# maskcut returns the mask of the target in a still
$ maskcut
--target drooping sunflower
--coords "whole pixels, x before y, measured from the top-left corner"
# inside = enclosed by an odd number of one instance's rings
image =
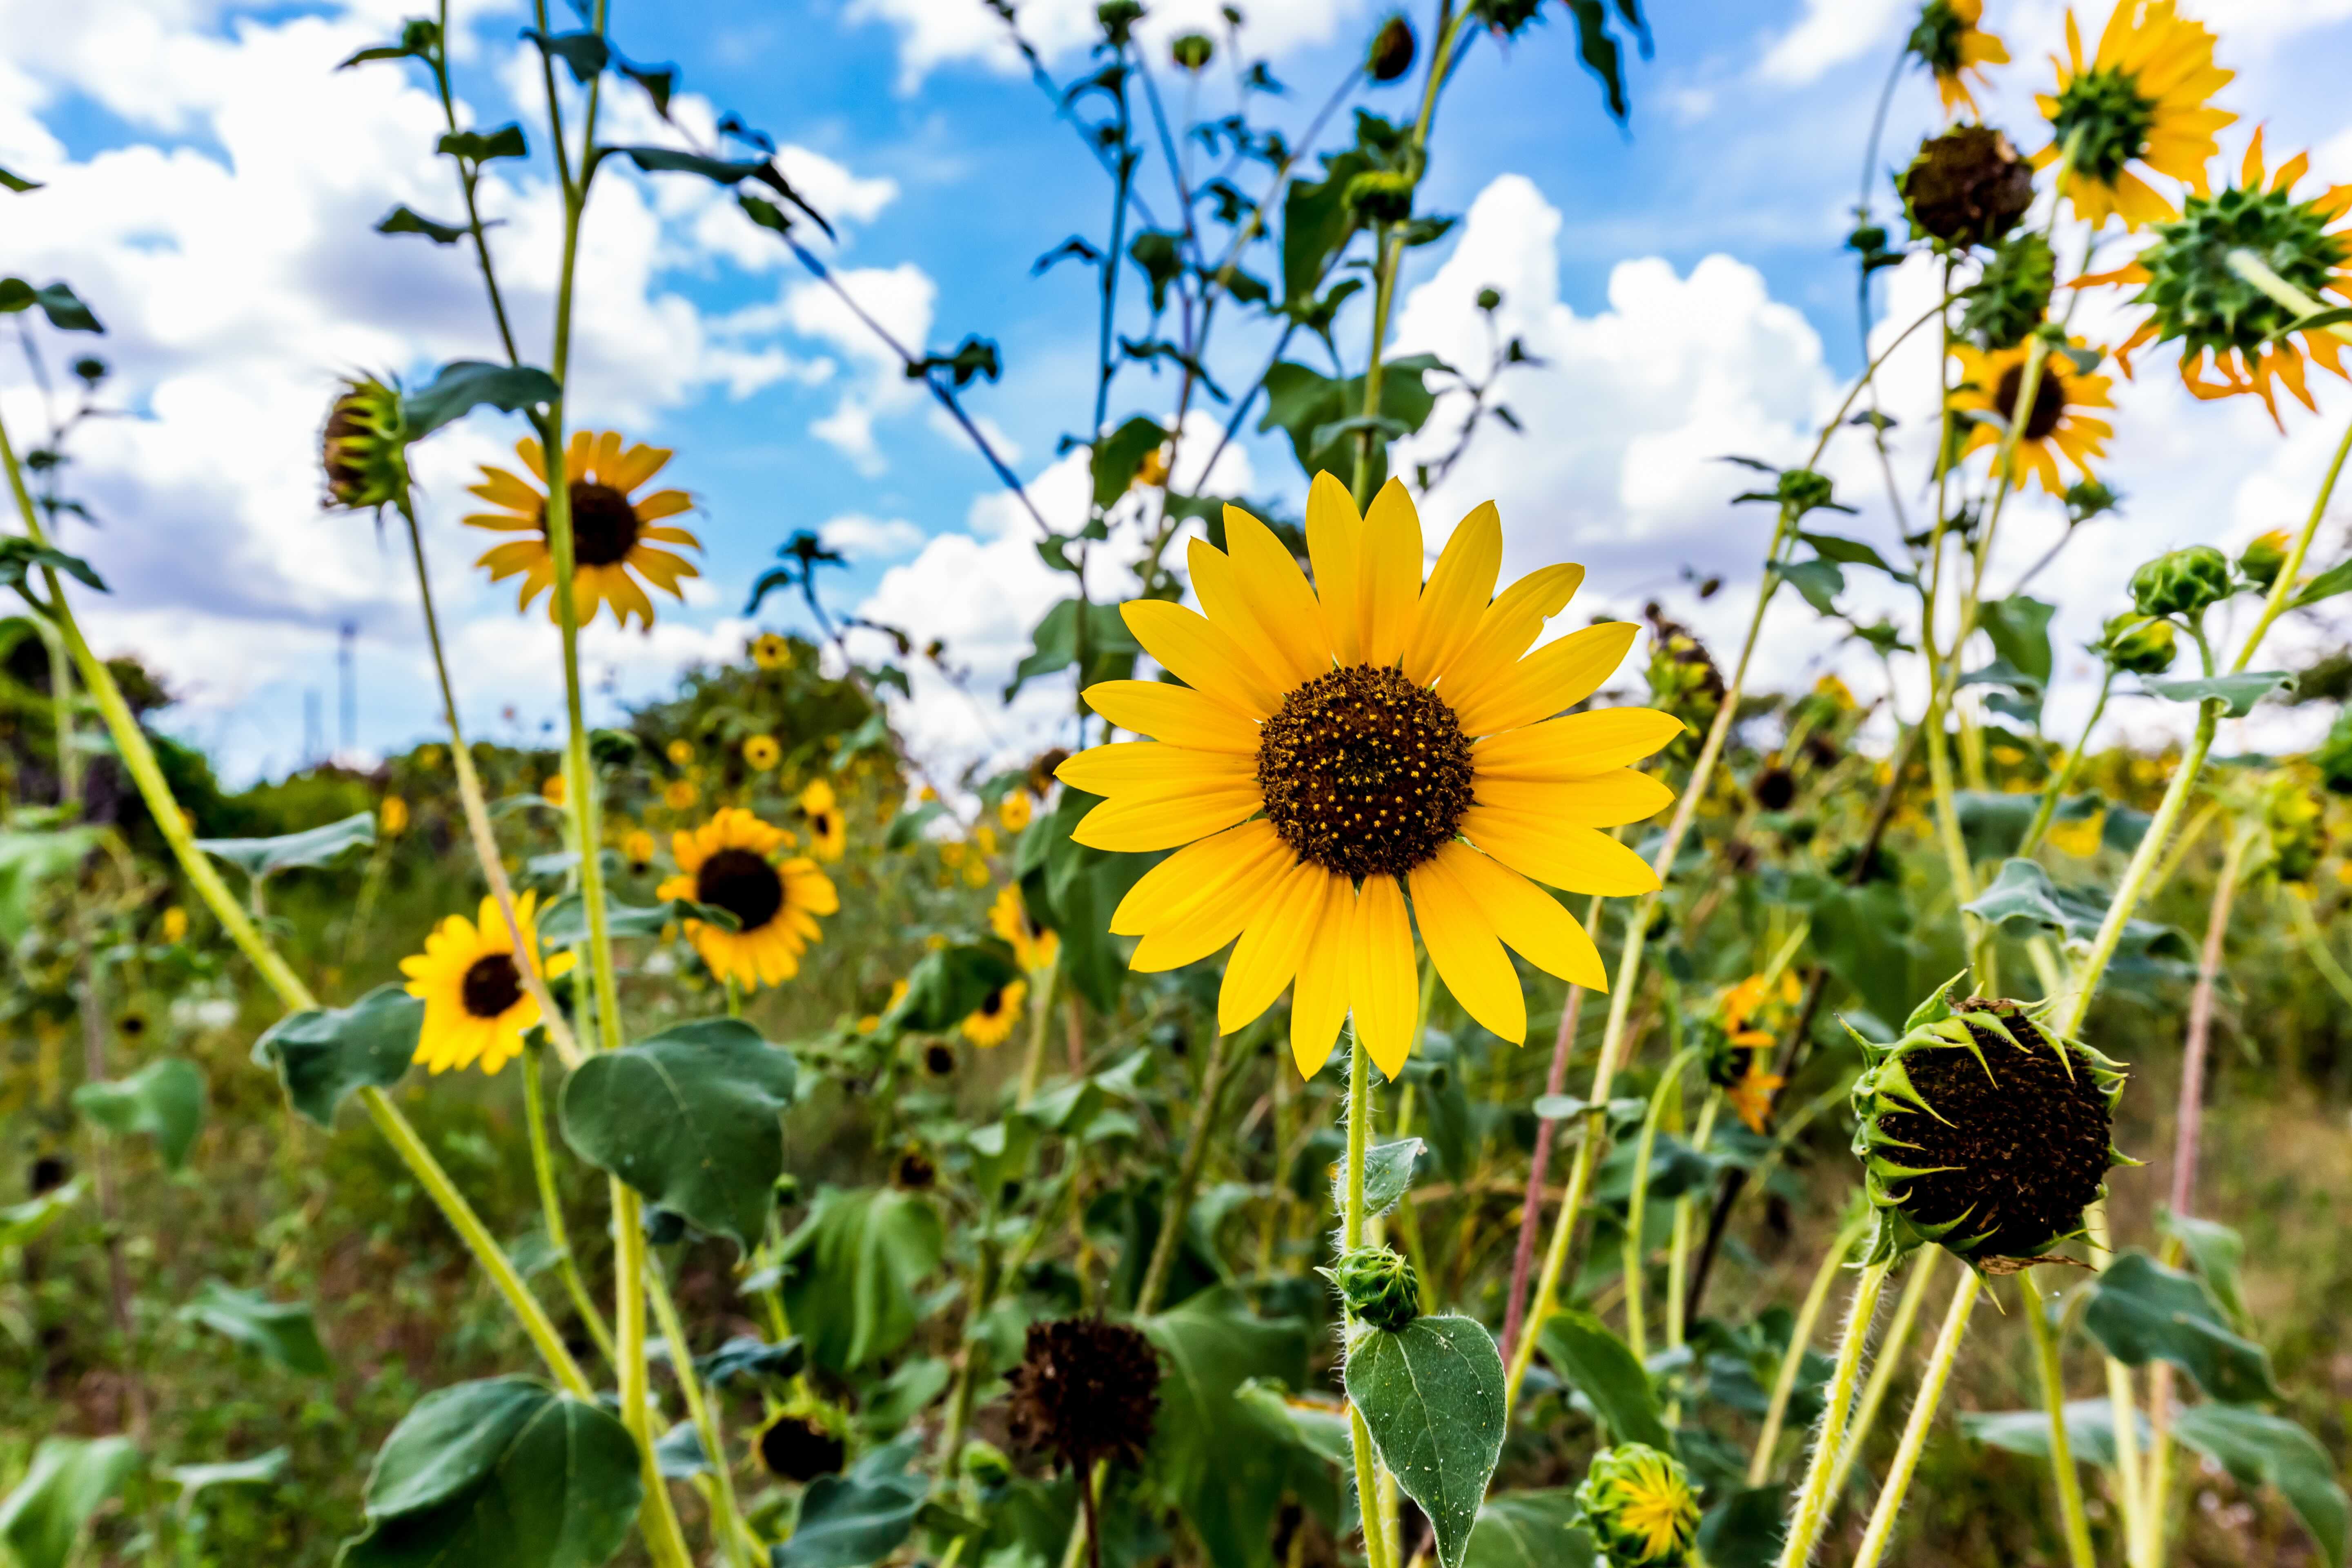
[[[1946,116],[1954,115],[1964,103],[1971,115],[1979,112],[1972,86],[1987,84],[1986,66],[2009,63],[2011,58],[2001,38],[1979,27],[1983,0],[1925,0],[1906,47],[1931,69]]]
[[[1034,973],[1050,966],[1058,956],[1059,934],[1038,924],[1027,910],[1018,885],[1010,883],[1000,891],[990,910],[991,930],[1013,948],[1016,963],[1025,972]]]
[[[819,778],[804,787],[798,797],[798,806],[807,824],[812,854],[819,860],[835,863],[843,858],[846,843],[845,823],[831,784]]]
[[[993,1047],[1010,1036],[1025,999],[1025,982],[1015,979],[990,991],[976,1009],[960,1023],[961,1033],[976,1047]]]
[[[2214,134],[2238,118],[2209,101],[2235,74],[2214,64],[2215,37],[2205,26],[2177,15],[2175,0],[2117,0],[2092,59],[2085,65],[2077,21],[2070,7],[2066,16],[2067,58],[2052,58],[2057,72],[2056,91],[2036,99],[2053,129],[2053,141],[2034,158],[2037,168],[2054,163],[2070,142],[2074,150],[2060,191],[2095,227],[2114,214],[2133,228],[2174,216],[2170,203],[2128,167],[2135,163],[2181,182],[2201,195],[2207,189],[2206,163],[2219,152]]]
[[[532,963],[543,978],[553,978],[570,971],[575,956],[568,952],[540,962],[535,921],[536,894],[526,891],[516,900],[515,916],[523,940],[520,955],[495,897],[482,899],[475,921],[457,913],[443,919],[427,937],[423,952],[401,960],[409,994],[425,1000],[425,1013],[414,1058],[436,1074],[480,1063],[483,1072],[493,1075],[522,1049],[522,1034],[541,1020],[541,1007],[529,991],[521,963]]]
[[[1648,709],[1619,708],[1554,718],[1591,695],[1623,659],[1637,628],[1604,623],[1527,651],[1582,581],[1580,566],[1551,565],[1494,595],[1503,548],[1498,513],[1490,502],[1463,520],[1424,584],[1421,523],[1402,484],[1391,480],[1360,516],[1345,487],[1327,472],[1314,480],[1306,523],[1315,584],[1265,524],[1234,507],[1224,512],[1230,554],[1195,540],[1190,550],[1191,581],[1206,614],[1160,600],[1129,602],[1121,615],[1143,647],[1183,684],[1127,679],[1091,686],[1084,699],[1112,725],[1154,739],[1097,747],[1061,763],[1056,774],[1073,788],[1105,796],[1075,830],[1077,841],[1107,851],[1178,850],[1139,881],[1111,918],[1112,931],[1141,938],[1129,963],[1154,972],[1192,963],[1240,939],[1223,975],[1218,1028],[1231,1034],[1260,1016],[1295,979],[1290,1043],[1302,1073],[1319,1070],[1347,1015],[1381,1070],[1393,1079],[1412,1049],[1417,995],[1411,909],[1439,978],[1481,1026],[1515,1043],[1526,1037],[1525,999],[1506,943],[1545,971],[1598,991],[1608,984],[1599,954],[1577,921],[1536,882],[1592,894],[1641,894],[1660,885],[1649,864],[1601,829],[1647,818],[1673,798],[1664,785],[1629,768],[1682,731],[1679,720]]]
[[[2012,459],[2012,481],[2021,483],[2028,476],[2052,496],[2063,496],[2067,488],[2056,460],[2062,456],[2087,479],[2094,477],[2090,460],[2103,456],[2114,426],[2086,410],[2113,408],[2110,376],[2080,371],[2068,355],[2054,352],[2045,354],[2032,405],[2019,433]],[[1956,342],[1953,350],[1962,373],[1948,399],[1952,410],[1990,412],[2005,423],[2012,417],[2021,395],[2029,343],[1990,353]],[[1998,449],[2002,438],[2001,423],[1974,420],[1960,447],[1960,457],[1981,448]],[[2082,339],[2070,339],[2070,348],[2083,348]]]
[[[572,519],[574,559],[573,596],[578,622],[584,626],[606,603],[624,626],[634,614],[649,632],[654,609],[637,576],[681,599],[680,579],[700,574],[691,562],[656,544],[701,547],[693,533],[658,521],[688,510],[693,503],[685,491],[667,489],[635,500],[631,496],[667,463],[672,452],[640,444],[625,448],[619,433],[574,431],[565,449],[565,469]],[[492,547],[476,563],[489,569],[493,582],[523,574],[519,606],[525,609],[553,584],[554,565],[546,533],[546,493],[508,469],[484,465],[482,481],[468,492],[502,510],[466,516],[467,525],[531,536]],[[536,437],[525,437],[515,447],[523,464],[542,488],[548,482],[543,450]]]
[[[737,918],[739,929],[730,931],[700,920],[687,920],[684,931],[714,974],[753,987],[776,984],[798,973],[799,955],[822,934],[815,917],[838,912],[837,890],[813,860],[802,857],[778,862],[773,856],[790,843],[790,836],[740,808],[724,808],[698,830],[673,835],[673,855],[681,873],[659,885],[658,898],[684,898],[728,910]]]
[[[2132,302],[2148,307],[2148,315],[2116,353],[2127,375],[2132,374],[2131,354],[2149,342],[2179,342],[2179,374],[2189,393],[2208,401],[2252,393],[2279,419],[2274,385],[2283,385],[2307,407],[2316,409],[2306,383],[2305,356],[2342,378],[2344,342],[2330,329],[2297,330],[2299,314],[2237,271],[2230,256],[2242,250],[2306,295],[2352,300],[2352,230],[2341,223],[2352,205],[2352,185],[2335,185],[2301,200],[2292,191],[2310,168],[2307,153],[2292,157],[2273,173],[2265,168],[2263,131],[2258,127],[2250,140],[2237,183],[2215,194],[2190,196],[2178,218],[2158,224],[2155,241],[2125,267],[2081,279],[2085,284],[2141,284]]]

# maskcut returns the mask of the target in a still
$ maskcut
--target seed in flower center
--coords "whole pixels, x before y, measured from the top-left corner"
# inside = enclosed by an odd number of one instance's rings
[[[604,566],[621,563],[638,542],[641,524],[625,493],[607,484],[575,479],[569,483],[572,520],[574,561],[577,567]]]
[[[466,972],[461,982],[461,1002],[467,1013],[478,1018],[494,1018],[502,1015],[522,997],[520,972],[512,956],[502,952],[487,954],[476,960]]]
[[[1293,689],[1262,729],[1256,773],[1269,819],[1281,838],[1303,858],[1343,876],[1402,875],[1432,858],[1453,836],[1471,800],[1470,743],[1452,709],[1431,691],[1392,669],[1359,665],[1330,671]]]
[[[2066,407],[2064,394],[2054,367],[2045,363],[2036,388],[2033,404],[2021,437],[2027,440],[2044,440],[2055,430]],[[2005,417],[2013,419],[2021,387],[2023,365],[2013,364],[2002,373],[1993,402]]]
[[[723,909],[738,917],[740,932],[750,932],[769,924],[783,903],[783,888],[778,872],[765,858],[745,848],[729,847],[719,849],[702,863],[696,875],[696,900]]]

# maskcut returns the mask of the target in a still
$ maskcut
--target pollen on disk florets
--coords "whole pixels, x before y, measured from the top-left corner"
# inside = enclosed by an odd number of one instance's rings
[[[2249,185],[2187,198],[2179,218],[2156,226],[2158,239],[2137,258],[2149,279],[2133,302],[2149,306],[2159,340],[2180,342],[2192,356],[2208,350],[2260,352],[2274,338],[2291,329],[2300,313],[2253,285],[2228,263],[2231,251],[2245,249],[2285,280],[2310,295],[2331,288],[2352,251],[2343,237],[2326,231],[2336,216],[2314,202],[2294,200],[2286,190]]]
[[[1303,858],[1348,878],[1403,874],[1427,860],[1452,837],[1471,801],[1472,765],[1469,741],[1448,704],[1393,669],[1358,665],[1330,671],[1293,689],[1261,731],[1256,777],[1265,800],[1267,817],[1283,841]]]

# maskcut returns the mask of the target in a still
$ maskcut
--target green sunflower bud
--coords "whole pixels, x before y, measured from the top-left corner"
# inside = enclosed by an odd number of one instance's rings
[[[1171,60],[1180,69],[1195,74],[1206,68],[1213,58],[1214,43],[1206,34],[1188,33],[1172,39],[1171,46]]]
[[[2004,1259],[2032,1259],[2080,1231],[2084,1208],[2105,1194],[2105,1172],[2123,1160],[2111,1144],[2112,1113],[2126,1076],[2117,1063],[2045,1027],[2051,1005],[1938,994],[1914,1012],[1901,1038],[1888,1046],[1860,1040],[1866,1065],[1852,1093],[1858,1123],[1853,1148],[1864,1162],[1866,1191],[1880,1220],[1869,1260],[1889,1262],[1922,1245],[1936,1244],[1980,1269]]]
[[[1362,1247],[1342,1254],[1334,1268],[1322,1271],[1333,1281],[1350,1314],[1378,1329],[1400,1331],[1420,1315],[1418,1278],[1409,1260],[1386,1247]]]
[[[1654,634],[1646,677],[1653,705],[1682,720],[1691,732],[1704,733],[1713,722],[1727,690],[1721,675],[1703,644],[1683,626],[1664,618],[1654,602],[1645,608]]]
[[[2312,754],[2310,760],[2319,772],[2323,783],[2331,793],[2352,795],[2352,708],[2348,708],[2337,717],[2320,746]]]
[[[1916,235],[1954,249],[1990,245],[2012,229],[2031,207],[2034,197],[2032,170],[2000,130],[1979,124],[1964,124],[1926,141],[1896,183]]]
[[[2283,569],[2291,548],[2291,538],[2284,530],[2274,530],[2264,533],[2250,543],[2239,557],[2237,564],[2243,575],[2264,590],[2271,588]]]
[[[1367,57],[1366,70],[1373,81],[1385,84],[1401,79],[1412,70],[1417,53],[1417,39],[1409,20],[1402,12],[1391,14],[1375,34]]]
[[[1609,1563],[1629,1568],[1662,1568],[1685,1563],[1693,1550],[1701,1512],[1687,1472],[1678,1460],[1644,1444],[1626,1443],[1596,1453],[1575,1495],[1584,1526]]]
[[[2044,235],[2030,229],[2011,235],[1992,252],[1976,283],[1968,289],[1958,331],[1987,353],[2004,351],[2022,342],[2044,320],[2054,284],[2055,257]]]
[[[1348,205],[1368,222],[1383,225],[1403,223],[1411,217],[1416,179],[1403,171],[1372,170],[1354,175],[1345,190]]]
[[[2158,557],[2143,564],[2131,577],[2130,589],[2137,610],[2147,616],[2194,615],[2229,596],[2232,589],[2230,562],[2218,549],[2209,545],[2193,545]]]
[[[2117,671],[2140,675],[2158,675],[2170,668],[2178,654],[2176,627],[2168,620],[2126,612],[2106,621],[2102,639],[2094,648]]]
[[[331,409],[321,441],[321,463],[329,510],[378,509],[389,505],[406,510],[409,484],[400,394],[397,389],[372,376],[347,378]]]

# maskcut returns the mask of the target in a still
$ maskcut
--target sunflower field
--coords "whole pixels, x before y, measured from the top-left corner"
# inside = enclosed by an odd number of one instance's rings
[[[436,674],[441,731],[404,751],[234,790],[166,727],[171,674],[94,646],[81,617],[109,585],[73,545],[72,445],[107,408],[103,297],[0,276],[43,399],[7,402],[0,719],[0,1563],[478,1568],[1357,1568],[2347,1564],[2352,1446],[2352,947],[2335,921],[2352,902],[2352,651],[2305,656],[2352,584],[2352,542],[2333,502],[2352,436],[2278,531],[2147,558],[2077,651],[2032,590],[2063,551],[2129,549],[2129,478],[2106,463],[2122,383],[2159,376],[2290,423],[2345,418],[2352,203],[2231,99],[2227,5],[2079,0],[2050,62],[2016,61],[1975,0],[1926,0],[1888,69],[1848,244],[1867,362],[1793,466],[1733,454],[1718,474],[1741,635],[1710,640],[1570,562],[1506,577],[1506,540],[1544,548],[1543,519],[1423,504],[1472,442],[1538,440],[1503,398],[1542,365],[1514,338],[1480,367],[1391,352],[1402,268],[1454,226],[1422,192],[1461,60],[1499,47],[1627,123],[1654,20],[1639,0],[1425,0],[1376,19],[1343,80],[1279,97],[1244,21],[1147,44],[1136,0],[1101,4],[1084,74],[1057,78],[1012,0],[984,0],[1102,185],[1102,227],[1059,250],[1103,345],[1070,438],[1090,483],[1082,527],[1053,527],[976,409],[1002,366],[983,337],[940,354],[891,337],[824,260],[830,220],[752,126],[670,120],[679,69],[635,63],[625,6],[530,16],[541,123],[474,126],[453,91],[450,0],[341,64],[433,89],[449,222],[399,206],[380,229],[474,269],[479,353],[404,376],[352,371],[320,419],[320,527],[380,528]],[[957,670],[955,647],[842,607],[834,549],[795,531],[757,581],[718,584],[763,630],[606,723],[580,644],[599,616],[648,633],[704,573],[691,450],[640,442],[569,396],[576,316],[596,288],[591,188],[619,173],[713,187],[869,329],[1005,493],[1063,586],[992,708],[1034,681],[1069,694],[1049,747],[947,758],[908,739],[913,672]],[[536,742],[472,736],[427,558],[475,555],[560,674],[562,723]],[[503,226],[484,169],[522,159],[562,195],[560,227]],[[1759,650],[1816,620],[1844,639],[1837,673],[1773,690]],[[1264,434],[1294,464],[1265,501],[1211,490],[1225,445]],[[454,497],[411,469],[461,424],[511,444]],[[2333,721],[2307,755],[2266,752],[2264,715],[2317,703]],[[41,183],[0,168],[0,251],[41,223]],[[1990,124],[1979,99],[2003,72],[2033,77],[2040,119]],[[1932,79],[1941,120],[1905,127],[1887,110],[1904,77]],[[2100,726],[2125,699],[2169,719],[2156,750]],[[2045,729],[2055,687],[2091,670],[2088,722]],[[555,278],[553,319],[523,319],[511,276]],[[2027,511],[2064,521],[2039,563],[2011,542]],[[1937,280],[1923,310],[1879,277],[1907,261]],[[1211,67],[1239,83],[1232,115],[1202,109]],[[650,112],[667,141],[607,141]]]

